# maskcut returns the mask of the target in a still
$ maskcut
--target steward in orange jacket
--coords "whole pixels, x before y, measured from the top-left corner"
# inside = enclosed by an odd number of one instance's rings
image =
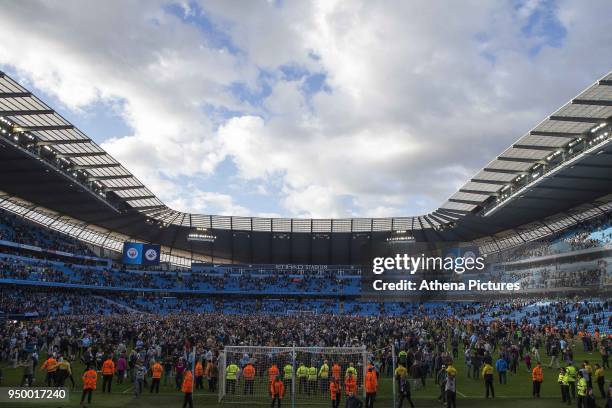
[[[281,406],[281,401],[284,395],[284,384],[282,380],[277,375],[274,379],[270,385],[270,393],[272,400],[271,407],[273,408],[276,402],[278,408],[282,407]]]
[[[52,356],[50,356],[43,364],[41,368],[42,369],[47,371],[48,372],[54,372],[57,370],[58,364],[57,360]]]
[[[152,378],[152,382],[150,388],[150,393],[151,393],[155,390],[156,393],[159,393],[160,382],[163,371],[163,367],[162,366],[159,362],[155,362],[151,368]]]
[[[94,369],[90,368],[88,368],[85,372],[82,377],[83,383],[83,389],[86,389],[95,390],[97,386],[97,373]]]
[[[109,359],[105,360],[102,366],[102,374],[105,375],[114,375],[115,371],[115,365],[112,359],[108,358]]]
[[[365,379],[365,387],[366,393],[374,393],[374,395],[377,391],[378,384],[376,372],[373,368],[370,368],[366,374]]]
[[[87,395],[88,404],[91,404],[92,394],[96,388],[97,382],[97,374],[95,370],[88,366],[85,372],[82,377],[83,385],[83,390],[80,402],[81,407],[82,406]]]
[[[254,384],[256,375],[256,371],[253,365],[249,362],[243,369],[242,373],[244,378],[244,394],[247,395],[247,394],[252,395],[254,394]]]
[[[160,379],[162,375],[163,371],[163,367],[162,366],[159,362],[155,362],[151,368],[152,376],[153,379]]]
[[[539,362],[538,362],[536,366],[533,368],[532,373],[532,380],[534,381],[543,382],[543,371]]]
[[[269,384],[273,384],[271,383],[279,376],[280,372],[278,367],[276,364],[272,364],[272,365],[268,370],[268,374]]]
[[[203,383],[204,369],[202,364],[199,360],[196,362],[195,369],[195,381],[196,389],[203,389]]]
[[[113,376],[115,372],[115,365],[112,359],[110,357],[106,360],[105,360],[102,366],[103,383],[103,387],[102,392],[104,393],[107,388],[109,393],[111,392],[111,388]]]
[[[183,408],[188,407],[193,408],[193,375],[190,369],[188,368],[184,371],[184,375],[181,390],[184,393]]]
[[[243,375],[245,379],[250,379],[254,380],[256,375],[256,372],[254,366],[250,363],[249,363],[244,367],[243,371]]]
[[[377,378],[377,374],[373,366],[369,365],[364,381],[364,385],[366,393],[366,397],[365,404],[366,407],[372,407],[376,396],[378,384]]]
[[[333,379],[340,380],[341,372],[341,366],[336,363],[334,363],[332,367],[332,377]]]
[[[54,386],[57,381],[56,376],[58,366],[58,362],[53,356],[49,356],[47,360],[43,364],[41,367],[41,370],[45,370],[47,374],[46,377],[46,382],[48,387]]]
[[[541,385],[543,381],[543,373],[542,369],[541,364],[540,362],[537,362],[536,366],[533,368],[532,373],[532,396],[536,398],[540,398],[540,393]]]
[[[330,396],[332,403],[332,408],[338,408],[340,404],[341,396],[341,391],[342,389],[338,379],[333,378],[331,382],[330,383]]]
[[[345,379],[345,393],[347,396],[352,393],[354,395],[356,395],[357,391],[357,384],[356,379],[353,375],[352,372],[349,372],[347,377]]]

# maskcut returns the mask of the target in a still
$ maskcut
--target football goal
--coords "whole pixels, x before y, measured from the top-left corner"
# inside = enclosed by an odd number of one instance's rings
[[[249,346],[226,346],[221,353],[219,360],[219,402],[233,404],[270,405],[272,396],[271,384],[274,379],[282,381],[284,392],[282,403],[283,407],[295,406],[330,405],[330,384],[335,378],[341,390],[342,403],[350,391],[361,398],[366,397],[363,383],[368,363],[368,354],[364,346],[360,347],[271,347]]]

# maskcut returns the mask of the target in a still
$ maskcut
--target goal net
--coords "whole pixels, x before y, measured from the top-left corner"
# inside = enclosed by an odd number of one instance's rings
[[[224,403],[256,405],[271,405],[271,381],[278,375],[284,386],[283,404],[287,407],[290,402],[293,406],[330,405],[330,381],[337,377],[341,389],[342,401],[346,398],[348,391],[352,391],[361,398],[366,396],[363,383],[368,363],[368,356],[365,347],[271,347],[249,346],[226,346],[221,353],[219,360],[219,401]]]

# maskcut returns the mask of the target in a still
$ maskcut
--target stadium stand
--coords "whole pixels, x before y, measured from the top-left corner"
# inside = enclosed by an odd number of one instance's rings
[[[307,269],[278,265],[194,265],[194,269],[151,267],[127,267],[116,263],[110,259],[93,257],[94,252],[86,245],[74,239],[25,221],[19,221],[16,216],[0,210],[1,222],[0,227],[4,238],[0,243],[0,281],[8,284],[39,285],[87,289],[132,290],[220,295],[279,296],[296,295],[318,297],[357,296],[361,294],[361,273],[359,268],[349,266]],[[491,263],[488,277],[494,281],[520,282],[523,288],[528,290],[583,287],[609,285],[612,280],[612,259],[602,254],[592,257],[593,251],[607,251],[610,238],[610,219],[607,215],[569,228],[545,241],[527,244],[528,249],[514,250],[491,257],[498,262]],[[342,311],[364,315],[378,314],[378,308],[372,305],[364,306],[348,301]],[[287,304],[286,310],[300,310],[304,305]],[[275,310],[273,304],[264,302],[264,310]],[[327,308],[312,306],[305,309],[317,312]],[[28,242],[33,242],[43,246],[34,251]],[[589,249],[586,260],[577,256]],[[384,311],[394,313],[394,306],[390,306]],[[570,257],[566,260],[559,254],[566,254]],[[337,303],[334,310],[340,310]]]
[[[610,213],[583,223],[579,223],[548,238],[544,241],[535,241],[529,244],[503,254],[502,256],[508,261],[537,257],[560,254],[583,249],[604,247],[612,242],[612,219]]]
[[[58,251],[87,256],[96,256],[84,243],[49,229],[37,227],[34,224],[23,219],[6,211],[0,211],[0,241],[8,241],[13,243],[24,244],[53,251]]]

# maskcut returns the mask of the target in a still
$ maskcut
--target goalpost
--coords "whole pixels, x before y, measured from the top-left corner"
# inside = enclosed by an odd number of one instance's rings
[[[343,404],[346,397],[346,384],[353,381],[347,377],[354,378],[356,385],[356,395],[365,399],[365,389],[363,384],[368,364],[368,355],[365,346],[357,347],[275,347],[253,346],[226,346],[219,356],[219,402],[235,404],[262,405],[270,405],[270,381],[276,372],[284,384],[283,406],[330,405],[330,389],[329,384],[333,377],[339,377]]]

